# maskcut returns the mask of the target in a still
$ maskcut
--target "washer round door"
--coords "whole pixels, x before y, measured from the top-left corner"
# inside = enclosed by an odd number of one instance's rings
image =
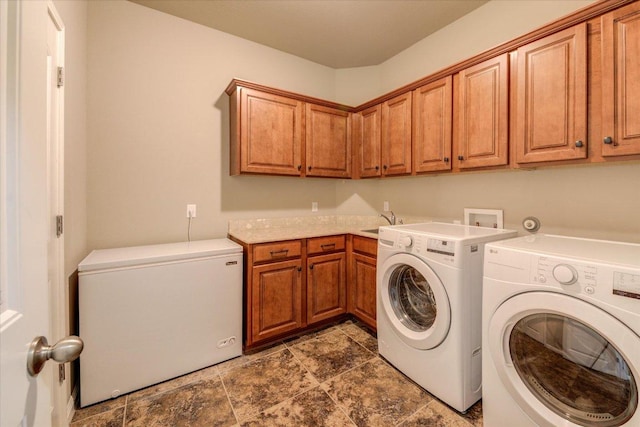
[[[542,426],[575,426],[606,427],[640,425],[640,411],[638,411],[638,393],[640,338],[625,325],[608,313],[582,300],[570,296],[548,292],[530,292],[515,296],[504,302],[491,317],[488,325],[490,354],[501,381],[522,409],[533,421]]]
[[[379,273],[378,288],[378,296],[382,304],[383,313],[389,320],[394,331],[407,344],[418,349],[430,349],[439,345],[446,338],[450,325],[451,311],[448,297],[442,282],[428,265],[415,256],[407,254],[396,254],[388,259],[382,266]]]

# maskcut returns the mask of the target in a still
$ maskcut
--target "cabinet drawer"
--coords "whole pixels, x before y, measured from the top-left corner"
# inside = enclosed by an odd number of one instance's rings
[[[377,256],[377,250],[378,244],[377,239],[368,238],[360,236],[354,235],[353,238],[353,251],[369,255],[375,257]]]
[[[253,262],[257,263],[269,261],[273,261],[287,258],[300,257],[301,253],[301,241],[296,240],[294,241],[289,241],[269,243],[255,245],[253,249]]]
[[[338,236],[331,236],[315,238],[308,239],[307,244],[307,248],[308,254],[323,253],[325,252],[340,251],[345,249],[345,235],[340,235]]]

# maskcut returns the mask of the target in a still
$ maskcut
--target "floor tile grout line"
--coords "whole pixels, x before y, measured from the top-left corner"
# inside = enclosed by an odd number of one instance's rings
[[[336,401],[332,396],[330,396],[332,395],[322,388],[322,387],[323,382],[319,387],[332,401],[336,406],[351,422],[354,426],[358,426],[355,422],[347,412],[345,408]]]
[[[237,424],[240,426],[241,424],[239,420],[239,418],[233,405],[228,391],[225,383],[223,378],[222,377],[222,372],[218,372],[219,378],[228,401]]]
[[[122,427],[125,427],[126,425],[126,420],[127,412],[129,401],[129,395],[128,393],[125,397],[125,403],[124,407],[122,423]]]
[[[410,418],[415,415],[423,409],[432,404],[433,399],[428,402],[427,402],[422,406],[421,406],[416,410],[410,414],[403,418],[398,422],[395,425],[395,427],[399,427],[399,426]]]

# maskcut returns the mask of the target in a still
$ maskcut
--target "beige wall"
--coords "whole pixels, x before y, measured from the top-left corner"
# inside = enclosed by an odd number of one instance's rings
[[[192,240],[226,236],[228,218],[309,215],[312,200],[319,203],[320,213],[333,213],[335,209],[335,181],[273,177],[229,177],[229,121],[228,98],[224,91],[233,76],[326,99],[335,98],[335,70],[199,25],[126,1],[97,1],[89,3],[89,138],[88,159],[89,197],[89,247],[96,248],[187,240],[186,203],[197,203],[197,215],[192,224]]]
[[[228,177],[229,139],[228,97],[223,91],[233,76],[354,106],[526,32],[583,6],[591,1],[493,1],[380,65],[358,69],[335,70],[131,3],[120,0],[89,2],[88,117],[88,248],[99,248],[186,240],[186,203],[197,203],[199,213],[192,226],[192,239],[222,237],[226,232],[228,219],[310,215],[311,201],[319,201],[320,213],[373,214],[381,210],[383,200],[389,200],[398,214],[433,217],[448,220],[461,219],[463,207],[504,208],[507,226],[519,228],[522,217],[535,214],[543,221],[543,231],[558,233],[640,241],[640,232],[630,213],[640,211],[640,197],[633,183],[639,181],[638,165],[548,168],[531,172],[515,171],[356,181],[249,176]]]

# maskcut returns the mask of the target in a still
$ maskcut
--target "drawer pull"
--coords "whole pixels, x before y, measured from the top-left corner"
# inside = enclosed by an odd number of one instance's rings
[[[321,244],[321,248],[324,250],[335,249],[336,245],[335,243],[331,243],[329,244]]]
[[[289,250],[287,249],[281,249],[283,250],[275,251],[270,251],[271,258],[272,257],[286,257],[288,253]]]

